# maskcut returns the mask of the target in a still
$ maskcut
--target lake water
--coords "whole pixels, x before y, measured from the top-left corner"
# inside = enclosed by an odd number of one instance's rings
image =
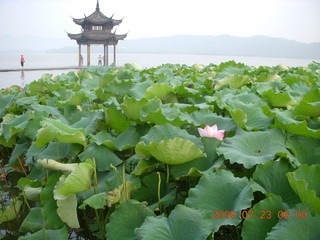
[[[293,67],[300,66],[306,66],[314,60],[320,63],[320,59],[302,59],[280,58],[245,57],[237,56],[222,56],[202,55],[152,54],[135,54],[117,53],[117,66],[122,66],[126,63],[135,63],[142,67],[154,67],[165,63],[184,64],[191,65],[196,63],[206,65],[212,63],[217,64],[231,60],[253,66],[275,66],[279,64],[282,64]],[[78,63],[77,54],[44,54],[25,54],[25,68],[40,68],[76,66]],[[53,70],[49,71],[34,71],[0,72],[0,89],[8,87],[12,85],[18,85],[23,87],[24,85],[40,78],[42,74],[49,73],[53,74],[54,76],[72,71],[73,70]],[[0,54],[0,69],[20,69],[20,54]],[[91,65],[98,65],[98,53],[91,53]],[[109,54],[109,63],[113,63],[113,55]],[[84,63],[87,62],[85,54],[84,57]]]

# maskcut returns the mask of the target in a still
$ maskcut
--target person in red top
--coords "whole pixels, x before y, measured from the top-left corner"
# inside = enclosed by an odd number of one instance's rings
[[[25,59],[23,55],[21,55],[20,61],[22,68],[24,65]]]

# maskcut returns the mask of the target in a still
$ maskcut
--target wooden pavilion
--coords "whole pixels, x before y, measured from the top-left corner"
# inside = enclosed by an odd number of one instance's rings
[[[87,65],[90,66],[90,45],[104,45],[104,65],[107,66],[109,65],[108,60],[108,46],[113,45],[114,64],[116,64],[116,46],[119,40],[126,38],[127,34],[119,35],[118,36],[115,32],[111,32],[114,26],[118,25],[123,21],[113,19],[113,14],[110,18],[105,16],[100,10],[99,4],[99,0],[97,0],[96,11],[90,15],[83,18],[77,19],[73,18],[74,22],[82,27],[82,32],[77,34],[72,34],[68,33],[68,36],[72,39],[77,41],[78,45],[78,52],[79,66],[83,66],[82,65],[81,45],[87,45]]]

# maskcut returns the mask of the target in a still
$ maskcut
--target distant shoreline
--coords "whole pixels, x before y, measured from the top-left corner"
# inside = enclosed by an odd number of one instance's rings
[[[135,54],[174,54],[228,56],[262,57],[279,58],[312,59],[320,59],[320,42],[316,43],[304,43],[292,40],[262,36],[246,37],[238,37],[226,35],[214,36],[177,35],[176,35],[172,36],[152,38],[130,39],[119,42],[116,48],[118,53]],[[27,54],[36,53],[40,54],[51,53],[60,54],[72,53],[77,54],[78,49],[77,44],[63,40],[59,46],[56,42],[50,42],[50,38],[46,41],[42,40],[42,44],[47,44],[40,50],[31,50],[36,46],[41,46],[36,43],[41,40],[35,38],[32,44],[23,48],[17,43],[11,42],[2,38],[3,43],[0,49],[0,54],[9,54],[13,53],[20,54],[22,53]],[[91,49],[91,53],[100,53],[104,50],[102,45],[97,46],[93,45]],[[86,53],[86,46],[82,46],[82,52]],[[5,46],[10,46],[10,50],[4,50]],[[111,50],[114,47],[110,46]]]

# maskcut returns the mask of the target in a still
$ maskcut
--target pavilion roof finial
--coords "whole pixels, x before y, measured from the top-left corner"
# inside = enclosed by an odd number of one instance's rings
[[[96,11],[100,11],[99,4],[99,0],[97,0]]]

